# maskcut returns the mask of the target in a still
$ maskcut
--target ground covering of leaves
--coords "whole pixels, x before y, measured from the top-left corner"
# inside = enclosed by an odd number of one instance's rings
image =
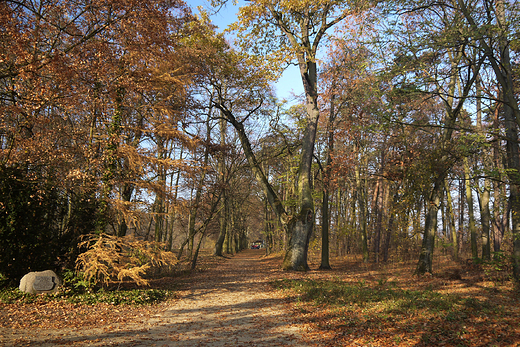
[[[456,264],[450,261],[438,264],[434,275],[413,276],[414,262],[380,265],[363,265],[358,261],[335,258],[332,262],[333,270],[325,271],[312,270],[304,274],[290,273],[273,282],[274,286],[285,293],[294,313],[306,328],[306,338],[317,346],[520,346],[520,294],[503,275],[498,276],[482,267],[466,263]],[[319,267],[317,256],[311,268]]]
[[[146,295],[146,291],[134,294],[131,290],[139,288],[134,284],[125,282],[117,285],[123,290],[113,292],[117,295],[107,296],[110,300],[101,303],[94,293],[76,298],[71,302],[70,298],[61,300],[53,300],[44,295],[32,296],[32,300],[27,300],[27,295],[21,295],[19,300],[0,301],[0,346],[26,346],[39,345],[31,342],[31,337],[25,337],[23,332],[34,334],[40,331],[50,338],[46,340],[52,345],[59,345],[63,337],[72,335],[74,331],[96,331],[97,335],[101,330],[106,332],[124,329],[126,325],[142,326],[153,317],[164,311],[173,302],[179,298],[176,294],[180,282],[190,278],[190,273],[180,268],[169,277],[152,280],[146,289],[168,291],[169,294],[165,301],[147,305],[138,305],[130,304],[148,301],[138,296]],[[211,256],[206,252],[199,263],[197,272],[205,272],[228,259]],[[126,294],[127,296],[134,295],[134,297],[124,298],[129,304],[119,304],[118,296]],[[15,330],[18,334],[12,334]]]
[[[235,268],[241,263],[233,262],[233,257],[217,258],[206,254],[202,259],[202,269],[193,274],[182,273],[151,282],[152,288],[169,290],[173,293],[168,300],[157,304],[141,306],[124,305],[108,302],[95,304],[48,301],[38,297],[32,303],[0,303],[0,342],[15,346],[36,346],[33,340],[24,339],[22,334],[8,336],[8,331],[46,332],[50,345],[67,345],[62,338],[74,331],[96,330],[105,332],[119,330],[121,335],[126,331],[136,342],[136,332],[143,331],[139,345],[152,346],[155,340],[142,327],[154,320],[175,319],[172,308],[184,294],[205,290],[197,299],[202,300],[213,290],[221,295],[231,294],[252,278],[261,283],[262,290],[271,290],[295,320],[307,345],[316,346],[520,346],[520,296],[507,279],[495,276],[479,266],[469,264],[437,263],[434,275],[417,277],[411,274],[415,263],[394,263],[383,265],[363,264],[354,258],[331,259],[332,270],[322,271],[315,270],[319,265],[318,256],[310,257],[311,270],[305,273],[280,271],[281,254],[262,257],[263,250],[247,250],[258,260],[251,263],[254,269]],[[118,334],[101,334],[97,331],[89,345],[135,345],[117,343]],[[257,312],[248,305],[230,305],[233,309],[218,316],[220,320],[233,315],[237,307],[247,307],[248,312]],[[223,322],[217,322],[214,333],[218,335]],[[240,330],[242,336],[247,338],[249,331],[247,327]],[[224,277],[224,272],[241,273],[233,277]],[[253,284],[248,284],[246,290],[256,290]],[[255,345],[253,340],[242,345]],[[130,331],[130,324],[138,328]],[[251,334],[258,334],[258,327]],[[215,306],[215,298],[209,302]],[[69,337],[68,343],[75,344]]]

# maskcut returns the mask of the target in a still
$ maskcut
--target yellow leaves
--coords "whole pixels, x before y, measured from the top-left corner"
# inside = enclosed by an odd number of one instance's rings
[[[79,255],[76,261],[76,269],[84,274],[86,280],[106,284],[110,281],[116,279],[122,282],[125,278],[129,278],[139,285],[148,285],[148,281],[143,277],[152,267],[171,266],[175,265],[178,261],[173,253],[163,250],[164,245],[156,242],[151,242],[138,240],[131,236],[120,237],[104,234],[98,235],[92,234],[86,236],[84,241],[80,243],[79,247],[87,247],[87,251]]]
[[[142,275],[146,274],[146,271],[150,268],[150,264],[144,264],[146,265],[133,267],[129,269],[121,269],[118,274],[117,277],[118,280],[121,281],[126,278],[130,278],[138,285],[142,286],[146,286],[148,285],[148,281],[143,278]]]
[[[238,21],[229,28],[237,33],[239,45],[245,50],[268,59],[271,66],[278,66],[293,62],[314,61],[320,41],[327,30],[340,21],[352,10],[350,2],[325,0],[314,1],[308,0],[258,0],[250,2],[248,6],[241,7],[238,16]]]
[[[66,179],[71,181],[74,182],[78,181],[82,182],[88,178],[88,175],[87,175],[79,169],[76,168],[69,171],[66,177]]]
[[[139,227],[142,213],[140,210],[140,204],[136,202],[131,202],[123,200],[121,196],[119,199],[110,199],[108,200],[111,206],[118,214],[118,221],[122,222],[123,219],[127,226]]]

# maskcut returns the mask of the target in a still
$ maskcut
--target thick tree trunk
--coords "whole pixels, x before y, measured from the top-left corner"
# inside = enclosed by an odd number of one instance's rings
[[[511,63],[509,48],[510,46],[509,37],[511,33],[507,31],[509,27],[506,20],[506,4],[504,0],[497,0],[493,9],[495,12],[497,25],[496,26],[498,37],[499,46],[498,53],[488,44],[487,38],[480,34],[483,32],[476,22],[466,4],[463,0],[458,0],[459,7],[474,32],[478,34],[477,39],[493,70],[501,88],[501,93],[500,97],[503,99],[505,124],[507,143],[507,161],[510,190],[510,203],[512,218],[513,250],[513,276],[516,282],[520,284],[520,181],[519,177],[520,173],[520,160],[518,144],[518,126],[520,126],[520,110],[515,91],[515,86],[513,82],[513,69]]]
[[[513,277],[517,283],[520,283],[520,181],[519,177],[520,173],[520,151],[518,143],[518,131],[513,113],[513,109],[504,104],[505,111],[507,146],[507,164],[509,169],[508,173],[510,186],[509,189],[509,201],[511,210],[513,245],[513,252],[512,256],[513,262]]]
[[[509,45],[507,41],[507,33],[503,32],[500,37],[500,65],[492,64],[496,75],[502,86],[502,95],[507,101],[504,105],[504,110],[507,144],[507,160],[510,189],[510,202],[512,221],[513,257],[513,277],[517,285],[520,285],[520,177],[520,151],[518,141],[518,128],[520,125],[520,109],[514,91],[513,73],[509,51]],[[499,0],[496,5],[497,9],[497,20],[502,28],[506,28],[505,11],[505,0]],[[487,52],[492,53],[488,49]]]
[[[307,258],[308,246],[314,227],[315,216],[314,206],[314,202],[312,194],[311,169],[312,165],[319,112],[315,87],[316,85],[316,64],[309,61],[306,65],[310,67],[301,75],[305,85],[305,79],[310,80],[306,86],[307,108],[307,122],[302,143],[301,157],[298,175],[298,190],[299,204],[297,214],[290,219],[286,224],[286,228],[289,237],[287,249],[283,264],[284,270],[295,270],[300,271],[308,269]],[[312,86],[312,91],[309,91],[309,85]]]
[[[285,270],[305,271],[309,269],[307,260],[308,250],[308,246],[313,228],[314,219],[311,211],[309,209],[308,212],[301,214],[296,218],[289,222],[286,227],[287,228],[288,244],[283,263],[281,267]]]

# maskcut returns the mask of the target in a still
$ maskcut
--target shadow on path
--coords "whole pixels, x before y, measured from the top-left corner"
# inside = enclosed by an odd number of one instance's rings
[[[270,346],[307,346],[302,339],[302,332],[285,308],[282,299],[269,289],[268,283],[270,274],[277,271],[275,264],[262,260],[263,250],[247,250],[224,262],[215,269],[195,274],[184,280],[180,291],[181,297],[167,307],[164,311],[141,324],[135,323],[101,329],[93,329],[82,331],[68,329],[48,335],[43,331],[34,335],[30,333],[19,337],[16,342],[16,346],[121,346],[125,347],[136,346]]]

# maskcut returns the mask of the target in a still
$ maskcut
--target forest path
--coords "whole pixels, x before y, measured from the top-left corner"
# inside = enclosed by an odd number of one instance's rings
[[[242,252],[210,271],[197,274],[191,278],[181,293],[181,298],[159,316],[149,322],[154,335],[162,339],[167,346],[306,346],[301,337],[301,333],[285,309],[282,299],[269,288],[268,282],[278,270],[279,263],[262,258],[263,250],[247,250]]]
[[[271,289],[268,282],[280,276],[279,259],[263,257],[264,250],[246,250],[230,258],[220,262],[214,268],[177,279],[179,298],[161,305],[152,315],[140,313],[140,317],[129,317],[124,314],[124,309],[113,306],[104,309],[116,311],[122,320],[117,322],[103,321],[103,315],[89,318],[98,320],[96,326],[74,326],[74,321],[64,322],[60,329],[45,329],[44,327],[0,329],[0,346],[119,346],[123,347],[204,346],[309,346],[302,340],[302,333],[280,295]]]

